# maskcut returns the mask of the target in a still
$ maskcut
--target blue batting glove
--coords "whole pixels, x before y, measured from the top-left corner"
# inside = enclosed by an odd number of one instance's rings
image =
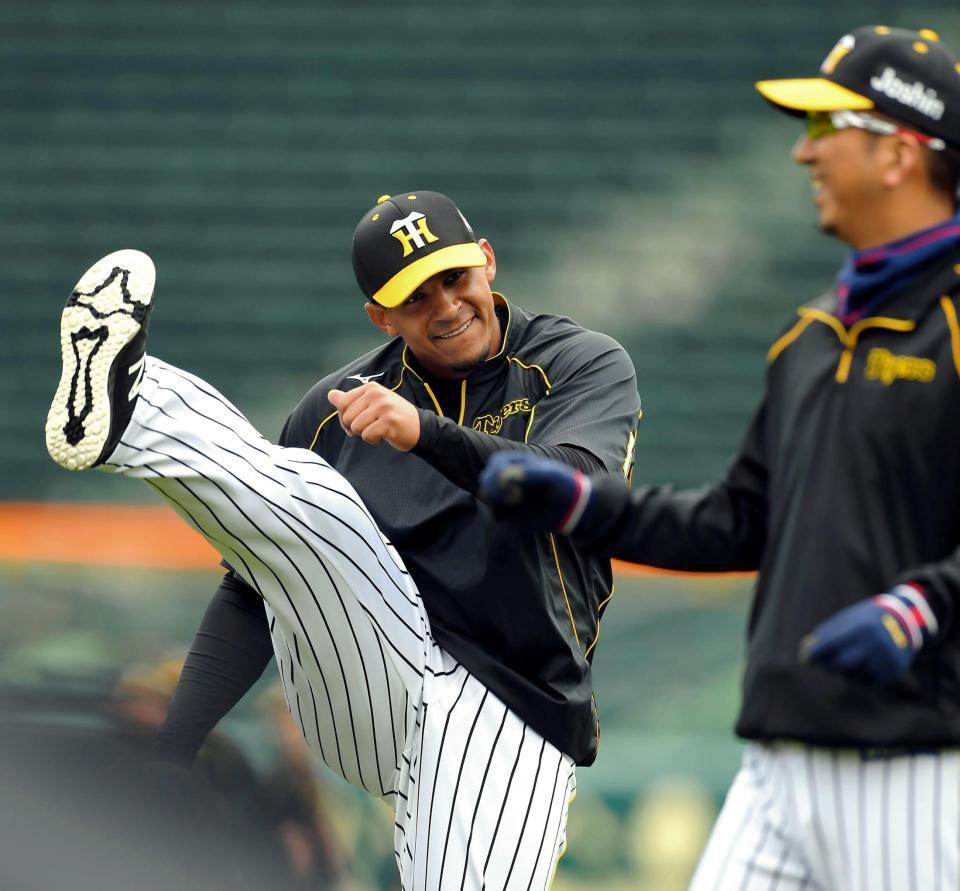
[[[555,461],[526,453],[505,451],[495,453],[488,461],[479,478],[479,497],[491,507],[497,519],[507,519],[537,530],[556,531],[565,534],[573,533],[590,500],[592,488],[589,478],[580,471]]]
[[[801,659],[818,664],[830,671],[853,674],[877,685],[887,685],[906,673],[916,655],[937,632],[937,621],[922,590],[917,585],[905,584],[896,587],[891,591],[849,606],[823,622],[801,641]]]

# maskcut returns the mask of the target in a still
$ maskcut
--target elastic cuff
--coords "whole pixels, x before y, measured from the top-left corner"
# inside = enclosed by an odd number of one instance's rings
[[[915,583],[906,583],[895,586],[891,591],[874,598],[874,602],[896,618],[904,628],[909,637],[914,651],[920,650],[937,633],[939,628],[935,615],[930,607],[923,589]]]
[[[590,479],[577,469],[574,473],[574,479],[576,490],[574,497],[566,513],[558,526],[558,530],[561,534],[568,535],[575,530],[589,502],[593,488]]]
[[[915,616],[921,628],[926,628],[931,636],[936,635],[940,629],[935,615],[929,603],[925,590],[918,583],[909,582],[896,586],[892,592],[905,599],[911,606],[911,614]]]
[[[610,474],[590,475],[591,491],[590,496],[586,501],[573,536],[577,543],[601,554],[608,554],[611,546],[618,536],[621,525],[621,518],[630,503],[630,491],[622,477]]]

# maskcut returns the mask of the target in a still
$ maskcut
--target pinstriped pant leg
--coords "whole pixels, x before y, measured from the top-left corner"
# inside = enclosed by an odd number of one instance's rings
[[[516,716],[433,641],[419,596],[394,549],[385,541],[350,485],[322,460],[308,451],[279,449],[263,440],[237,410],[204,382],[150,358],[134,418],[106,468],[146,481],[211,542],[263,597],[288,703],[306,736],[332,768],[357,785],[394,800],[398,858],[404,891],[437,891],[449,888],[546,890],[564,847],[567,809],[575,791],[574,764]]]
[[[826,891],[955,891],[960,885],[960,754],[955,750],[892,756],[852,750],[827,749],[796,744],[781,744],[749,747],[691,887],[695,891],[710,889],[822,888]],[[803,869],[788,876],[785,866],[770,869],[770,858],[779,851],[783,864],[795,863]]]
[[[960,795],[960,755],[955,751],[896,755],[795,745],[777,747],[776,761],[778,773],[793,791],[798,838],[822,884],[833,891],[897,891],[901,889],[955,890],[958,886],[958,799]]]
[[[690,891],[828,891],[816,879],[800,842],[796,837],[791,811],[791,790],[777,775],[773,758],[767,747],[750,745],[745,752],[742,765],[732,784],[690,885]]]
[[[412,753],[399,783],[408,805],[397,820],[396,847],[404,891],[434,891],[452,889],[475,891],[547,891],[566,843],[565,831],[568,808],[576,789],[574,762],[537,734],[464,669],[448,658],[449,672],[427,678],[424,704],[413,736]]]
[[[850,867],[843,877],[842,891],[894,891],[901,888],[943,891],[960,889],[960,836],[960,754],[955,749],[890,757],[861,756],[859,752],[824,752],[822,758],[837,757],[843,765],[837,776],[849,821]]]
[[[290,709],[307,738],[328,765],[352,783],[379,795],[394,797],[400,752],[422,697],[423,677],[435,649],[419,594],[394,549],[384,538],[350,484],[319,457],[306,450],[281,449],[266,442],[225,398],[203,381],[148,357],[143,384],[132,420],[105,469],[144,480],[209,541],[264,598],[279,667]]]

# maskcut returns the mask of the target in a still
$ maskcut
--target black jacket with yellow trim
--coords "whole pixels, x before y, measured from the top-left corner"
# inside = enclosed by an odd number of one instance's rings
[[[663,568],[698,571],[760,570],[748,624],[743,703],[735,729],[744,738],[797,740],[813,744],[856,747],[939,746],[960,744],[960,642],[955,614],[960,597],[960,335],[957,306],[960,295],[960,251],[951,250],[904,291],[884,301],[879,314],[846,327],[834,315],[832,293],[799,310],[799,317],[769,350],[766,392],[733,463],[722,482],[694,492],[652,486],[634,491],[600,480],[607,521],[584,534],[600,552]],[[931,597],[941,630],[937,640],[920,653],[907,677],[889,688],[878,688],[798,661],[800,639],[837,610],[909,579],[921,583]]]
[[[583,470],[628,475],[640,408],[633,365],[623,348],[608,336],[589,331],[563,317],[526,314],[497,295],[504,338],[502,350],[462,381],[431,380],[398,338],[325,377],[309,391],[288,419],[280,444],[313,449],[349,480],[402,557],[423,598],[435,639],[530,726],[581,765],[591,763],[597,751],[598,727],[592,694],[591,660],[603,610],[613,591],[609,560],[585,555],[568,540],[492,522],[489,510],[474,497],[477,476],[491,450],[524,444],[554,457],[562,446]],[[387,444],[373,445],[345,434],[326,396],[332,388],[347,389],[371,379],[398,393],[421,410],[421,441],[412,453],[399,452]]]

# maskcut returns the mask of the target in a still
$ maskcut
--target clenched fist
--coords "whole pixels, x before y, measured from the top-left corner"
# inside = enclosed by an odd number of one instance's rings
[[[329,402],[337,409],[341,425],[348,435],[361,437],[364,441],[372,444],[386,442],[398,450],[409,451],[418,443],[420,435],[420,421],[417,409],[407,400],[375,382],[369,382],[349,391],[331,390],[328,395]]]

